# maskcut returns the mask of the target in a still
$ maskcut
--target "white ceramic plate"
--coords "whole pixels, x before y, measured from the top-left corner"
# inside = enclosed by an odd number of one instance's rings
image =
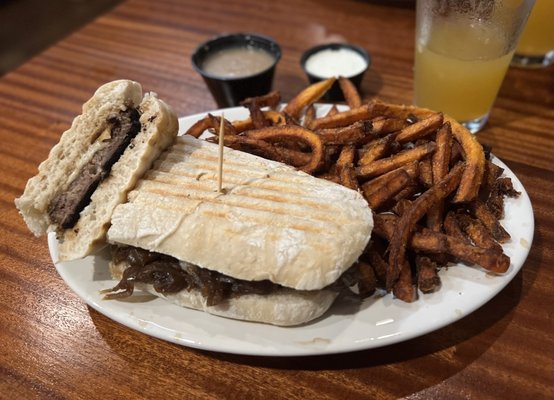
[[[128,300],[103,300],[100,290],[112,287],[117,283],[109,278],[107,255],[103,253],[73,262],[56,263],[57,270],[68,286],[89,305],[104,315],[131,328],[156,337],[186,346],[220,352],[254,355],[289,356],[337,353],[380,347],[407,340],[431,332],[454,322],[469,314],[490,300],[510,282],[522,267],[528,254],[533,239],[534,223],[532,207],[528,196],[520,181],[500,160],[494,159],[495,163],[503,167],[521,196],[516,199],[507,198],[505,204],[505,220],[501,221],[513,239],[504,245],[505,252],[511,259],[511,265],[508,272],[501,276],[494,276],[479,269],[462,265],[454,265],[445,270],[441,270],[442,288],[436,293],[420,296],[419,300],[410,304],[394,299],[391,294],[369,298],[357,309],[351,304],[336,304],[321,318],[304,326],[287,328],[226,319],[198,311],[181,308],[149,295],[132,297]],[[245,118],[249,112],[243,108],[223,109],[225,117],[232,120]],[[180,119],[180,132],[184,132],[189,126],[200,118],[203,114]],[[52,234],[49,238],[49,247],[53,260],[57,260],[57,242]],[[320,107],[320,112],[325,112],[324,107]],[[220,114],[221,110],[212,113]]]

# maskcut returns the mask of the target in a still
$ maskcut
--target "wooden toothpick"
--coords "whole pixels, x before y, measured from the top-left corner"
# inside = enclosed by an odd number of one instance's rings
[[[222,185],[223,169],[223,165],[224,143],[224,114],[221,114],[219,134],[219,154],[218,177],[218,191],[219,193],[223,193]]]

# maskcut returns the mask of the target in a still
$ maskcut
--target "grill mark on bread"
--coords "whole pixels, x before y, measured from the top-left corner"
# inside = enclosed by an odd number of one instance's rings
[[[246,164],[239,165],[235,168],[230,167],[230,163],[224,160],[224,172],[226,177],[229,175],[235,175],[241,177],[243,180],[263,177],[274,172],[272,171],[263,170],[255,171],[248,169]],[[185,167],[188,169],[217,174],[218,168],[218,161],[216,160],[212,163],[207,163],[193,162],[197,160],[194,160],[187,159]],[[154,167],[158,170],[164,166],[164,162],[162,161],[167,161],[165,165],[184,161],[179,156],[171,155],[167,157]]]
[[[305,232],[311,232],[323,235],[330,231],[331,227],[327,225],[323,227],[318,227],[310,224],[311,220],[305,220],[306,223],[291,223],[291,219],[275,219],[275,212],[269,213],[254,209],[244,208],[251,211],[248,215],[248,222],[254,225],[260,226],[264,225],[282,229],[292,229]],[[143,199],[133,204],[140,204],[141,206],[167,210],[171,212],[181,212],[190,213],[193,208],[195,209],[199,207],[187,207],[183,200],[180,200],[180,203],[168,205],[152,199]],[[228,212],[211,209],[199,209],[199,212],[207,216],[225,219],[229,218]],[[196,199],[186,199],[192,202],[199,201]],[[287,216],[294,218],[298,217],[287,214]],[[155,195],[159,195],[154,192],[149,192]],[[164,192],[164,197],[168,196]],[[245,207],[235,207],[236,209]],[[264,214],[263,216],[258,214]]]
[[[190,154],[186,154],[190,157],[183,158],[183,155],[172,152],[166,154],[160,158],[159,163],[155,164],[157,169],[158,165],[163,165],[164,161],[167,161],[168,163],[185,162],[187,167],[202,170],[217,171],[218,165],[218,156],[202,157],[198,157],[202,155],[198,153]],[[268,169],[268,168],[262,168],[252,167],[252,165],[245,162],[237,163],[224,157],[224,169],[225,173],[235,174],[245,178],[265,176],[270,173],[282,172]]]
[[[214,191],[217,178],[218,158],[214,151],[210,151],[215,145],[194,139],[186,140],[179,136],[177,143],[167,150],[155,164],[154,168],[147,173],[137,187],[137,191],[129,196],[131,203],[135,201],[169,209],[176,208],[190,212],[190,202],[204,203],[219,207],[225,206],[286,217],[309,219],[335,227],[348,221],[348,216],[336,203],[321,201],[327,192],[334,196],[334,191],[323,190],[316,184],[309,181],[312,177],[299,175],[294,169],[260,158],[260,164],[252,163],[252,156],[232,149],[227,149],[230,160],[224,159],[224,186],[227,190],[224,197]],[[156,197],[147,200],[148,195],[141,196],[141,191]],[[271,218],[264,218],[265,223],[271,225]],[[180,205],[186,198],[187,208]],[[323,229],[310,227],[314,231],[319,232]],[[312,185],[313,191],[305,190]],[[153,199],[159,197],[159,201]]]
[[[277,192],[303,196],[304,198],[306,192],[304,188],[300,188],[297,182],[291,181],[282,176],[281,172],[266,171],[262,174],[247,176],[243,170],[229,170],[225,163],[224,170],[224,184],[228,185],[231,184],[239,186],[249,186]],[[189,178],[196,181],[217,181],[217,164],[209,165],[190,165],[180,166],[177,168],[174,162],[183,161],[176,157],[174,161],[168,160],[164,160],[156,164],[155,169],[148,172],[145,178],[156,180],[156,173],[165,173],[179,177]],[[329,207],[318,200],[313,202],[319,208],[325,208]],[[304,187],[313,185],[304,179],[301,182]]]
[[[276,180],[291,181],[304,181],[304,177],[299,176],[299,172],[290,166],[249,154],[247,158],[255,157],[260,159],[260,164],[253,166],[251,160],[244,157],[247,154],[230,148],[225,148],[226,152],[238,157],[236,158],[225,158],[224,163],[225,169],[233,172],[237,172],[241,175],[253,174],[258,173],[264,175],[270,172],[276,175],[271,177]],[[212,148],[196,147],[191,150],[189,144],[182,144],[174,146],[166,153],[166,157],[176,160],[183,161],[183,155],[186,159],[185,162],[212,170],[217,167],[219,158],[218,153]],[[208,163],[203,163],[200,161],[207,161]],[[237,168],[229,168],[230,165]]]
[[[283,190],[273,190],[269,188],[255,185],[256,181],[252,181],[249,185],[239,185],[232,187],[227,187],[228,193],[239,195],[249,198],[271,201],[293,205],[297,205],[318,210],[325,210],[329,212],[337,212],[337,208],[335,205],[322,203],[320,197],[315,197],[297,196],[291,199],[283,195]],[[205,179],[201,180],[191,179],[186,181],[173,174],[160,171],[150,171],[139,185],[145,185],[147,181],[152,184],[161,183],[178,187],[197,189],[209,193],[213,193],[215,179]]]
[[[177,188],[170,183],[155,182],[165,187],[156,187],[145,181],[140,184],[138,195],[140,196],[140,192],[145,192],[162,197],[167,199],[171,197],[203,202],[213,204],[231,206],[229,207],[266,212],[270,215],[276,215],[291,216],[299,218],[307,218],[335,225],[339,225],[344,221],[338,213],[322,213],[317,210],[308,212],[302,203],[298,204],[294,204],[286,201],[281,202],[264,199],[264,202],[253,202],[248,200],[253,198],[234,194],[233,192],[223,195],[218,194],[212,190],[208,191],[193,191],[188,188],[184,189]],[[156,207],[163,207],[160,201]],[[171,207],[179,207],[178,204]]]
[[[307,223],[293,222],[289,219],[288,220],[275,218],[276,211],[274,211],[263,216],[252,213],[248,215],[248,221],[253,225],[261,226],[264,225],[282,229],[292,229],[303,232],[310,232],[324,236],[329,229],[329,227],[318,227],[310,224],[310,220],[302,221]],[[171,206],[154,201],[141,201],[141,205],[154,206],[158,209],[164,209],[172,211],[191,210],[188,208],[173,204]],[[229,213],[222,211],[211,209],[207,209],[205,210],[199,210],[199,212],[210,217],[224,219],[229,219]],[[267,213],[263,210],[259,210],[243,207],[236,207],[239,208],[243,208],[260,213]],[[290,217],[290,214],[284,214]],[[189,199],[193,201],[197,199]]]
[[[195,160],[202,160],[215,163],[218,163],[218,154],[213,151],[207,151],[207,149],[201,148],[190,149],[188,145],[185,147],[180,147],[177,145],[171,148],[166,154],[169,157],[173,156],[182,160],[183,158]],[[239,167],[248,167],[262,171],[265,169],[253,167],[247,161],[240,158],[234,158],[229,160],[225,160],[227,164]],[[226,147],[225,148],[225,152],[229,153],[233,152],[236,153],[240,153],[239,151]],[[268,161],[268,160],[262,158],[263,160]]]

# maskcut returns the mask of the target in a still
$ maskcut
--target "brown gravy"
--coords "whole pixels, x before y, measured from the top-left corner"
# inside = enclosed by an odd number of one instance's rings
[[[214,76],[223,77],[244,77],[254,75],[267,69],[275,62],[275,57],[268,52],[259,48],[250,46],[244,47],[240,47],[236,46],[223,49],[208,55],[202,64],[202,69],[207,73]]]

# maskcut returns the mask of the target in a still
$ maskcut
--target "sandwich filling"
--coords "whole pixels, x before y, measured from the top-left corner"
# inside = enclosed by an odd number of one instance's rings
[[[67,189],[56,196],[51,203],[48,212],[51,222],[62,229],[72,228],[77,223],[81,211],[89,204],[91,196],[98,186],[109,174],[112,167],[120,157],[133,139],[141,129],[140,114],[136,108],[129,107],[125,110],[111,114],[106,119],[110,132],[109,138],[103,139],[105,145],[94,154],[89,162],[85,164],[69,185]]]
[[[214,306],[226,300],[248,294],[267,295],[284,287],[268,280],[250,281],[238,279],[179,260],[173,257],[130,246],[112,246],[112,263],[116,265],[122,263],[127,266],[119,283],[111,289],[106,290],[106,299],[112,299],[128,297],[132,295],[136,283],[151,284],[156,292],[163,294],[177,293],[183,290],[199,290],[205,299],[208,306]],[[346,287],[352,287],[355,283],[355,269],[351,268],[342,275],[341,279],[326,288],[338,291]]]
[[[127,297],[133,294],[135,283],[152,284],[156,291],[163,294],[176,293],[182,290],[198,289],[206,300],[209,307],[231,298],[246,294],[268,294],[281,287],[268,280],[258,281],[247,281],[233,278],[229,276],[191,264],[163,254],[151,252],[139,248],[127,246],[112,246],[112,262],[116,264],[123,262],[128,265],[124,272],[121,280],[106,297],[111,298]]]

